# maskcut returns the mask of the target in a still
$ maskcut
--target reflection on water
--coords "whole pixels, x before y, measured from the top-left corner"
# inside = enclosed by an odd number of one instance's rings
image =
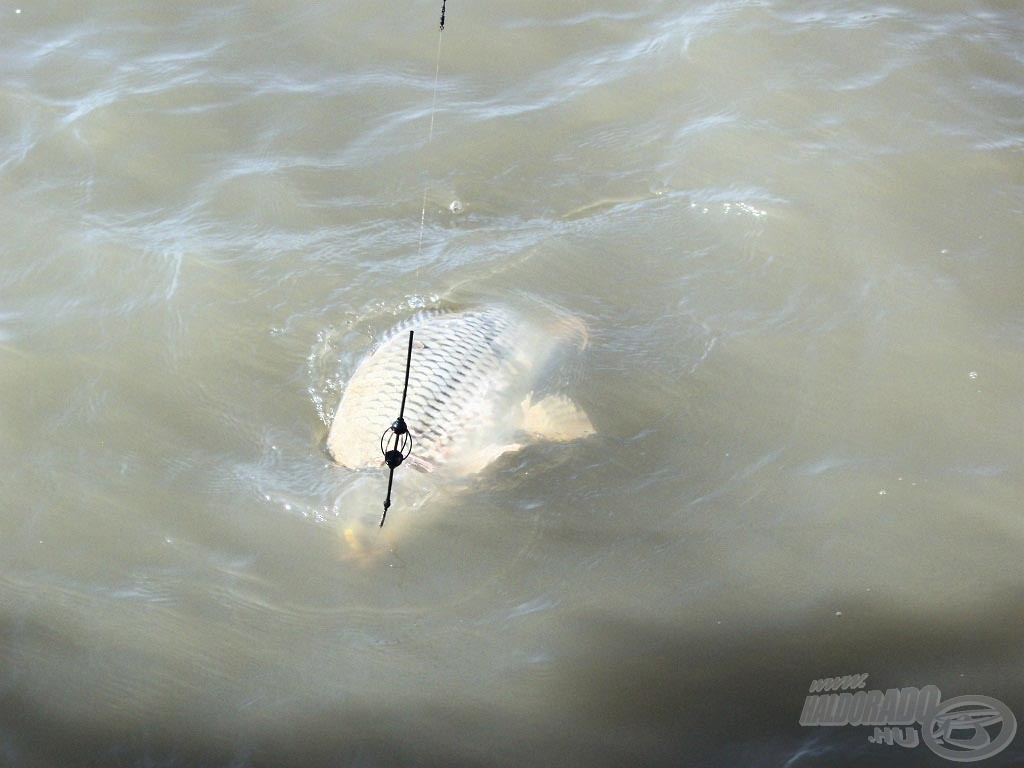
[[[998,4],[886,7],[785,2],[669,4],[637,0],[612,10],[561,3],[449,8],[441,51],[433,141],[429,142],[438,10],[428,3],[361,6],[46,5],[0,10],[0,395],[0,762],[14,766],[171,765],[943,765],[929,750],[868,743],[867,729],[798,725],[811,680],[867,672],[872,688],[936,685],[944,696],[990,695],[1024,719],[1021,675],[1022,322],[1021,15]],[[560,381],[590,416],[599,434],[574,444],[534,444],[442,494],[417,472],[400,470],[380,558],[345,559],[345,520],[379,514],[386,478],[333,466],[323,443],[347,375],[388,326],[440,301],[504,302],[511,299],[553,305],[586,320],[591,342]],[[986,766],[1024,760],[1020,737]]]

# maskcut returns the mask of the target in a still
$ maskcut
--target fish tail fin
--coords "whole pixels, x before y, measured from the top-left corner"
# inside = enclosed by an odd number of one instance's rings
[[[557,394],[547,396],[536,402],[532,402],[532,395],[523,402],[522,428],[533,437],[543,440],[560,441],[568,441],[594,434],[595,430],[587,414],[569,398]]]

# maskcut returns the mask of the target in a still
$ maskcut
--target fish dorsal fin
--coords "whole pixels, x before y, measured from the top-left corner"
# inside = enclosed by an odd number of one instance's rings
[[[595,430],[587,414],[566,396],[555,394],[546,396],[537,402],[532,402],[532,392],[522,404],[522,429],[536,439],[555,441],[568,441],[594,434]]]

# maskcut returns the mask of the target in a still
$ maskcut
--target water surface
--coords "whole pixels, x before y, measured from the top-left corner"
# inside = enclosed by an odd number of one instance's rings
[[[868,688],[938,685],[944,696],[995,696],[1024,721],[1022,666],[1024,391],[1024,15],[1015,3],[713,2],[453,4],[439,45],[434,3],[95,3],[6,4],[0,11],[0,763],[16,766],[543,765],[948,765],[926,749],[868,744],[869,728],[798,725],[812,679],[869,672]],[[536,445],[498,463],[443,506],[419,500],[416,473],[400,470],[390,520],[418,519],[379,562],[360,568],[338,557],[345,518],[380,500],[328,460],[323,442],[346,376],[382,331],[424,306],[509,300],[544,301],[586,320],[592,341],[563,381],[600,433],[573,445]],[[1009,765],[1024,757],[1020,739],[984,765]]]

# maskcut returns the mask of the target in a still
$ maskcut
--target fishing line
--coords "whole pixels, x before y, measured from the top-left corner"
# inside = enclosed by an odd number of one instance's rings
[[[439,67],[446,10],[446,0],[442,1],[435,68],[435,76],[431,109],[427,147],[431,144],[434,127],[439,74]],[[425,180],[417,254],[417,264],[421,252],[423,239],[428,188]]]
[[[410,373],[414,331],[410,329],[407,355],[404,384],[399,416],[381,435],[380,447],[389,470],[387,493],[384,501],[380,527],[383,527],[391,501],[391,497],[395,469],[412,453],[412,437],[404,418],[404,414]],[[435,74],[427,146],[432,142],[439,76],[442,36],[445,24],[446,0],[442,0],[435,67]],[[417,255],[417,264],[421,252],[424,229],[427,197],[427,185],[425,180]]]

